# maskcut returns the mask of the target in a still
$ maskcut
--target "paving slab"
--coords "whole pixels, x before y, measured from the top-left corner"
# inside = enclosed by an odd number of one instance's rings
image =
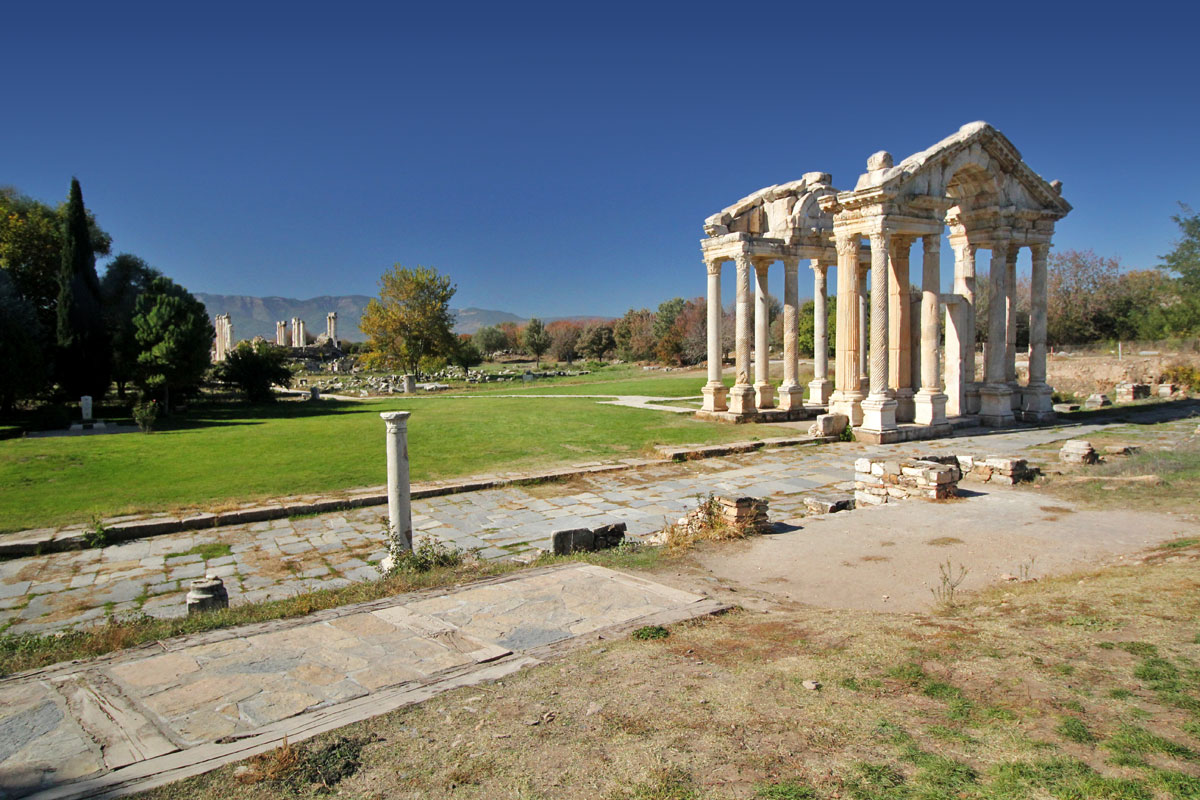
[[[719,602],[642,578],[590,565],[577,564],[525,572],[440,592],[429,591],[325,611],[296,620],[281,620],[175,639],[81,663],[62,664],[0,680],[0,798],[68,799],[122,795],[202,772],[278,745],[285,737],[293,743],[330,728],[373,716],[457,686],[488,680],[540,662],[601,632],[616,635],[637,625],[677,621],[725,609]]]

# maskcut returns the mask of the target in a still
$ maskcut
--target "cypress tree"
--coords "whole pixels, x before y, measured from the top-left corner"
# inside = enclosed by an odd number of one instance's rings
[[[78,180],[73,177],[69,196],[64,231],[57,309],[57,346],[56,377],[61,388],[72,399],[88,393],[98,400],[106,393],[110,382],[111,352],[100,299],[100,288],[81,189]]]

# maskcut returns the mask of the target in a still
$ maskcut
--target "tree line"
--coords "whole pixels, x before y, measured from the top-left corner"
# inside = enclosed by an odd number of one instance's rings
[[[0,411],[11,412],[20,400],[76,401],[84,394],[99,402],[114,385],[121,400],[131,385],[145,398],[161,398],[164,406],[197,388],[209,367],[213,328],[204,306],[191,293],[136,256],[125,252],[114,257],[100,278],[95,261],[111,253],[112,238],[86,209],[79,181],[72,179],[67,200],[55,208],[26,196],[11,187],[0,187]]]

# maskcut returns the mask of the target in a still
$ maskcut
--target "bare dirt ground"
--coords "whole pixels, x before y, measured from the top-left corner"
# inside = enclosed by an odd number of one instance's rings
[[[1049,355],[1047,365],[1048,383],[1061,393],[1073,394],[1082,399],[1093,393],[1110,393],[1119,383],[1159,383],[1171,366],[1182,365],[1200,368],[1200,352],[1193,348],[1148,346],[1144,347],[1130,345],[1119,359],[1115,352],[1066,350]],[[1027,379],[1027,364],[1018,364],[1022,380]],[[1141,355],[1143,351],[1151,354]]]

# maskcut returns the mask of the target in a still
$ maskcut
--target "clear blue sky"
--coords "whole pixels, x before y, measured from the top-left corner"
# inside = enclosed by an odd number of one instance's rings
[[[436,266],[459,284],[455,303],[537,315],[615,314],[705,290],[698,245],[703,218],[753,190],[816,170],[831,172],[837,187],[851,189],[870,152],[887,148],[898,160],[980,118],[1001,129],[1045,179],[1061,179],[1075,211],[1058,227],[1057,248],[1093,248],[1132,267],[1152,266],[1174,241],[1177,200],[1200,207],[1200,109],[1195,49],[1200,7],[1190,3],[1103,6],[1099,4],[870,4],[758,3],[481,5],[440,3],[134,4],[10,3],[0,28],[5,70],[0,181],[50,203],[65,199],[71,175],[80,177],[86,202],[114,238],[114,250],[139,254],[193,291],[298,297],[375,292],[378,275],[393,263]]]

